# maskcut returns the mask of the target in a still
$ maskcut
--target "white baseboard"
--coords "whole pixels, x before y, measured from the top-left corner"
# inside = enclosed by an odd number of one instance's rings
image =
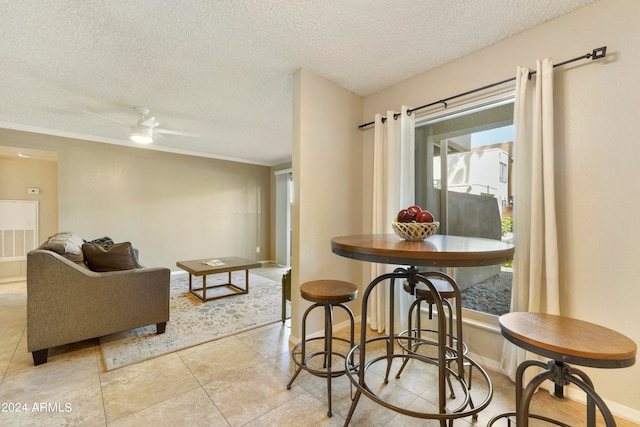
[[[13,277],[9,278],[6,278],[0,279],[0,284],[5,283],[19,282],[26,281],[26,277]]]
[[[479,364],[483,369],[486,369],[503,374],[504,376],[508,374],[502,369],[500,361],[498,361],[482,357],[482,356],[469,352],[469,357]]]

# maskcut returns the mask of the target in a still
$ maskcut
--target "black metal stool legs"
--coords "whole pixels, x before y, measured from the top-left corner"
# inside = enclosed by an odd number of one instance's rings
[[[354,347],[355,342],[354,337],[355,337],[354,316],[350,309],[344,304],[327,304],[315,303],[306,310],[302,319],[302,341],[296,345],[292,351],[292,358],[297,367],[296,371],[287,385],[287,389],[291,389],[293,383],[303,369],[313,375],[326,378],[327,382],[327,393],[328,409],[327,416],[332,417],[332,379],[345,374],[345,368],[335,369],[332,359],[334,355],[346,359],[346,354],[336,352],[333,348],[333,341],[338,340],[348,343],[350,349]],[[307,319],[310,312],[317,307],[324,307],[324,336],[306,339],[306,333]],[[333,336],[333,307],[339,307],[345,310],[349,316],[350,328],[350,334],[348,339]],[[311,342],[316,340],[323,340],[323,350],[307,354],[307,345]],[[322,369],[314,368],[310,366],[311,359],[322,355]]]
[[[518,368],[517,379],[520,384],[516,386],[516,401],[518,412],[516,416],[517,425],[527,427],[529,418],[543,419],[548,422],[558,425],[565,425],[552,419],[529,413],[530,402],[536,389],[543,382],[548,379],[552,381],[558,386],[563,386],[571,383],[577,386],[585,392],[587,396],[587,427],[594,427],[596,426],[595,407],[597,406],[601,413],[605,421],[607,427],[615,427],[616,424],[612,414],[602,399],[595,391],[592,382],[584,372],[560,361],[551,360],[546,364],[540,361],[532,360],[521,364],[522,369]],[[546,370],[536,375],[523,390],[522,385],[525,370],[531,366],[537,366],[546,368]]]
[[[333,310],[331,305],[325,305],[325,356],[324,367],[327,372],[327,391],[328,411],[327,416],[332,417],[332,392],[331,394],[332,386],[332,367],[333,345],[333,332],[332,328],[333,322]]]
[[[303,338],[300,343],[295,346],[292,352],[292,356],[295,363],[296,360],[294,356],[296,349],[301,348],[300,358],[303,363],[296,363],[297,367],[296,372],[295,372],[287,386],[287,389],[290,390],[293,383],[303,368],[303,365],[306,364],[307,357],[306,356],[306,323],[307,317],[311,310],[320,304],[314,304],[306,310],[303,315],[302,324],[302,332]]]
[[[516,411],[502,414],[495,417],[490,420],[488,427],[492,426],[496,421],[502,418],[515,416],[517,425],[527,427],[531,418],[542,420],[548,423],[564,427],[572,427],[564,423],[545,416],[530,413],[530,403],[537,388],[546,380],[553,381],[557,390],[571,383],[577,386],[587,394],[587,427],[596,427],[596,406],[600,411],[607,427],[616,427],[615,419],[603,400],[595,391],[592,381],[584,372],[560,361],[551,360],[547,363],[537,360],[526,360],[519,365],[516,372]],[[546,369],[533,377],[529,383],[524,388],[524,379],[525,371],[531,366],[535,366]]]

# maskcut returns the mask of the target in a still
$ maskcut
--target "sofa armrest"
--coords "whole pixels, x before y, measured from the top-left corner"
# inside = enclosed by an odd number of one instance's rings
[[[73,262],[54,252],[45,250],[35,250],[28,253],[27,262],[27,339],[29,352],[92,338],[151,324],[169,321],[169,292],[170,272],[169,268],[142,268],[130,270],[107,272],[94,272]]]

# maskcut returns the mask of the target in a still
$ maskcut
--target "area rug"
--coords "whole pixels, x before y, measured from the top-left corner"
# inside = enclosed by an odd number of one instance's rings
[[[170,293],[170,318],[164,334],[157,335],[155,324],[99,338],[105,366],[107,371],[237,333],[281,320],[281,283],[253,274],[249,278],[249,293],[213,300],[203,303],[188,292],[188,274],[180,274],[171,276]],[[228,273],[206,277],[208,285],[228,282]],[[232,273],[232,282],[244,287],[245,271]],[[202,283],[201,278],[194,278],[194,287],[200,287]]]

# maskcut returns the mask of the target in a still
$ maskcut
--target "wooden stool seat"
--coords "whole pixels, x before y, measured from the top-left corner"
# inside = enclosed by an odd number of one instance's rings
[[[503,336],[521,348],[552,359],[583,366],[602,368],[618,368],[632,366],[635,362],[637,348],[633,341],[621,333],[589,322],[562,316],[548,314],[525,312],[515,312],[500,316],[499,321]]]
[[[455,292],[453,287],[447,280],[441,279],[435,279],[429,278],[429,280],[434,286],[443,299],[449,299],[455,297]],[[415,288],[415,293],[416,297],[423,299],[427,301],[433,301],[432,291],[423,283],[418,283]],[[410,292],[410,286],[408,282],[405,282],[403,286],[405,291],[406,292]]]
[[[336,304],[345,303],[354,300],[357,296],[358,289],[357,286],[349,282],[337,280],[316,280],[303,283],[300,287],[301,295],[303,299],[321,304]]]

